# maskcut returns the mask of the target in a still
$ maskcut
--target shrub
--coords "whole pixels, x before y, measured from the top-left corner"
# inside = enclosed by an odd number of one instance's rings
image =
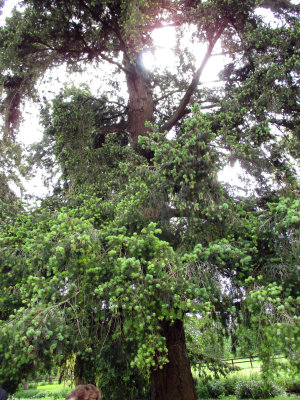
[[[50,396],[48,395],[52,395],[48,392],[40,392],[34,397],[37,398],[44,398]]]
[[[240,378],[238,376],[234,375],[230,376],[228,376],[222,379],[223,385],[224,385],[225,393],[226,396],[233,395],[235,394],[235,389],[238,382]]]
[[[300,394],[300,379],[298,378],[299,379],[292,377],[294,378],[289,379],[285,379],[284,383],[285,384],[280,386],[284,386],[286,391],[290,393],[293,393]]]
[[[70,392],[70,388],[62,388],[64,389],[60,389],[52,393],[54,400],[57,400],[63,398],[65,399],[66,395]]]
[[[29,389],[25,390],[21,390],[16,392],[15,394],[15,398],[17,399],[21,398],[26,399],[33,398],[37,398],[37,396],[41,393],[40,390],[36,389]],[[45,393],[43,397],[47,396],[46,395]]]
[[[214,381],[209,381],[207,385],[208,387],[208,391],[211,398],[218,398],[223,395],[225,394],[225,387],[223,381],[219,380],[212,380]]]
[[[63,388],[55,391],[41,391],[38,389],[32,389],[24,390],[16,392],[15,397],[17,399],[31,399],[29,398],[37,399],[41,399],[50,398],[55,400],[64,399],[70,390],[69,388]]]
[[[255,380],[252,379],[248,380],[242,380],[237,383],[235,390],[235,394],[238,399],[251,399],[249,398],[258,399],[263,399],[276,396],[283,395],[284,391],[273,383],[269,381]]]
[[[218,398],[226,394],[225,391],[225,385],[223,380],[214,380],[206,382],[200,381],[202,380],[197,380],[196,385],[196,389],[197,397],[200,399],[214,398]]]
[[[37,383],[35,382],[29,382],[28,385],[28,389],[26,390],[31,389],[36,389],[37,387]]]
[[[210,397],[208,389],[207,384],[204,383],[199,380],[196,383],[196,390],[197,398],[200,399],[206,399]]]

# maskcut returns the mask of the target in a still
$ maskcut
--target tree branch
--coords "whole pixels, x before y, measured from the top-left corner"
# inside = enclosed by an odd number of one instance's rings
[[[167,122],[164,128],[165,130],[170,131],[175,124],[182,118],[185,112],[186,107],[188,104],[199,82],[201,74],[202,74],[203,70],[207,63],[212,53],[214,47],[217,41],[220,37],[224,29],[223,25],[216,34],[214,38],[210,42],[208,48],[200,66],[196,72],[193,78],[191,83],[188,88],[177,109],[175,112]]]
[[[165,99],[176,93],[179,93],[184,91],[180,89],[176,89],[178,90],[173,90],[154,100],[154,104],[156,104],[160,101]]]
[[[109,114],[108,112],[104,113],[103,115],[107,114],[110,116],[106,117],[103,116],[101,119],[102,123],[104,121],[111,121],[112,119],[116,119],[120,117],[124,117],[127,114],[126,111],[122,111],[122,112],[117,113],[109,115]]]
[[[102,127],[97,134],[94,139],[94,148],[97,149],[101,147],[105,142],[105,135],[111,133],[116,133],[123,132],[127,129],[129,125],[127,121],[122,121],[119,123],[113,124],[105,126]]]
[[[125,104],[116,101],[112,101],[108,100],[107,103],[114,104],[115,104],[121,107],[125,108],[126,112],[128,109],[128,105],[123,105]]]
[[[110,63],[115,65],[122,70],[127,74],[128,74],[131,72],[128,70],[119,63],[117,61],[113,61],[113,60],[106,56],[102,53],[99,53],[99,56],[103,59],[109,62]]]
[[[271,0],[265,0],[260,3],[259,7],[268,8],[272,10],[273,11],[277,11],[281,9],[288,10],[295,10],[296,8],[296,4],[294,4],[289,0],[277,0],[279,1]]]
[[[119,123],[113,124],[105,126],[102,127],[99,131],[98,135],[104,135],[110,133],[120,132],[126,130],[129,126],[129,125],[127,121],[122,121]]]

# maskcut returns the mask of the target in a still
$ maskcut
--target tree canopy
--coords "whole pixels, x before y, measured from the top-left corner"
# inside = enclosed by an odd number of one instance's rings
[[[61,377],[72,369],[77,383],[87,381],[98,384],[107,399],[132,398],[159,400],[196,400],[196,394],[186,346],[185,327],[187,316],[196,315],[204,320],[199,329],[208,329],[207,321],[218,321],[234,339],[238,337],[246,349],[250,331],[267,371],[273,351],[279,350],[287,355],[291,368],[299,369],[299,294],[298,279],[300,202],[296,163],[299,157],[299,108],[298,103],[299,55],[299,7],[287,0],[243,1],[201,0],[95,0],[47,1],[23,0],[21,11],[15,10],[0,31],[1,54],[0,63],[2,92],[1,105],[4,120],[1,141],[9,150],[3,157],[3,188],[1,192],[0,257],[1,263],[0,360],[0,384],[12,392],[27,374],[50,369],[53,364],[60,366]],[[12,210],[5,195],[10,169],[18,169],[20,156],[17,141],[21,104],[29,98],[40,101],[44,138],[35,148],[31,161],[44,166],[50,174],[58,166],[62,174],[51,195],[34,208],[15,202]],[[55,67],[65,63],[71,72],[87,68],[102,73],[108,83],[97,96],[87,86],[63,88],[53,100],[38,99],[37,85],[50,68],[55,75]],[[149,71],[143,62],[143,53],[155,51],[152,32],[167,26],[174,27],[176,34],[176,70],[156,67]],[[224,183],[218,177],[223,168],[238,161],[255,183],[251,191],[237,190],[234,184]],[[216,54],[217,47],[229,60],[221,74],[219,87],[201,84],[201,76],[209,59]],[[196,66],[194,51],[198,43],[207,45],[202,61]],[[261,9],[268,9],[277,24],[267,24],[259,13]],[[199,347],[190,345],[189,350],[191,362],[202,354],[192,354]]]

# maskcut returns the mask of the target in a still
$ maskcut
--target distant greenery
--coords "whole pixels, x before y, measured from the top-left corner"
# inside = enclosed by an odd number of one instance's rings
[[[256,373],[250,372],[254,369],[248,369],[249,375],[245,375],[241,376],[240,373],[233,373],[221,379],[205,381],[205,383],[196,377],[196,388],[198,400],[205,399],[229,398],[232,399],[263,399],[272,398],[275,400],[285,400],[287,397],[286,393],[289,392],[289,400],[299,400],[300,386],[300,379],[292,378],[286,374],[282,374],[276,377],[274,381],[263,381],[261,375]],[[71,388],[66,387],[62,384],[30,384],[35,385],[36,389],[18,390],[15,395],[15,399],[32,399],[55,400],[65,399],[66,394],[70,392]]]
[[[47,387],[43,386],[39,386],[35,389],[21,390],[17,391],[14,396],[17,399],[31,399],[50,398],[54,400],[65,399],[66,395],[72,390],[68,387],[62,387],[62,385],[47,385]]]
[[[252,374],[241,376],[237,374],[231,374],[224,378],[205,381],[196,378],[196,390],[199,399],[218,398],[226,396],[234,396],[240,399],[261,399],[275,397],[281,395],[286,395],[286,392],[291,392],[300,393],[300,379],[292,378],[285,376],[280,376],[272,380],[264,380],[261,374],[252,373]]]
[[[264,399],[277,396],[279,395],[283,395],[284,393],[283,389],[279,387],[270,381],[257,380],[251,379],[245,380],[240,380],[237,384],[235,388],[235,394],[238,399]]]

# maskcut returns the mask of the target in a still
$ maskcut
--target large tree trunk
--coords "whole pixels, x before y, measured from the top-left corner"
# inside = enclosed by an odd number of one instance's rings
[[[182,320],[176,320],[173,325],[165,321],[161,324],[162,328],[162,333],[166,338],[166,342],[168,353],[169,362],[161,369],[156,369],[151,371],[151,400],[197,400],[194,381],[191,372],[190,363],[187,354],[183,324]]]
[[[148,75],[149,75],[139,60],[135,63],[131,62],[126,54],[124,57],[124,65],[127,71],[126,78],[129,95],[128,112],[129,131],[133,142],[137,142],[139,136],[143,136],[147,135],[147,128],[144,126],[146,121],[154,122],[154,107],[153,98]]]

